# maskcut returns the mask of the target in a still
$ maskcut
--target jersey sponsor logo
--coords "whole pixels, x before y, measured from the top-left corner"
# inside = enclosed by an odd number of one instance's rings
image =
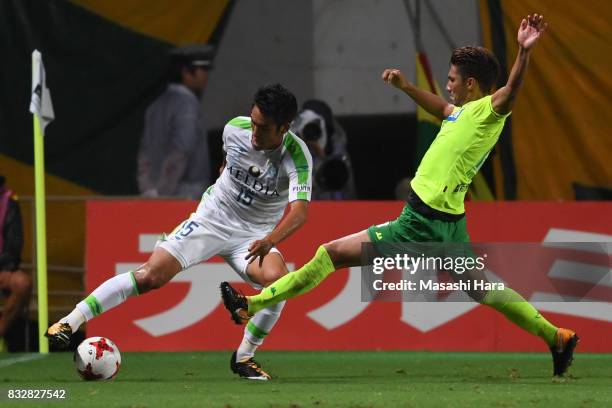
[[[249,166],[248,172],[250,175],[257,178],[258,177],[261,175],[261,170],[256,166],[251,166],[250,168]]]
[[[459,117],[464,110],[466,108],[462,108],[456,112],[453,113],[447,117],[447,120],[450,122],[455,122]]]
[[[231,166],[226,169],[229,171],[229,174],[241,183],[253,191],[264,195],[265,196],[279,196],[279,194],[275,187],[270,187],[270,185],[264,183],[249,175],[249,171],[239,167],[235,166]]]
[[[305,192],[309,193],[311,191],[311,187],[307,185],[299,185],[297,186],[293,186],[292,188],[292,192]]]

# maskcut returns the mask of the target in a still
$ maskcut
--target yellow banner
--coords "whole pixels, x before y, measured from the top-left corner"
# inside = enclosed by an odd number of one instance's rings
[[[181,45],[197,43],[206,43],[219,23],[225,9],[229,5],[229,0],[182,0],[178,1],[156,0],[72,0],[72,2],[134,31],[177,45]]]
[[[533,12],[541,13],[549,23],[548,29],[533,52],[525,80],[513,112],[512,134],[514,147],[519,199],[539,200],[575,198],[571,183],[578,182],[591,186],[612,187],[612,138],[608,112],[612,97],[612,79],[610,72],[612,57],[610,41],[612,9],[608,0],[591,0],[584,2],[565,0],[513,0],[501,2],[507,48],[508,70],[510,70],[517,53],[516,32],[521,19]],[[489,22],[485,12],[481,12],[483,19],[483,33],[488,33]],[[481,2],[481,11],[486,10],[486,0]],[[485,34],[485,45],[490,47],[490,41]]]

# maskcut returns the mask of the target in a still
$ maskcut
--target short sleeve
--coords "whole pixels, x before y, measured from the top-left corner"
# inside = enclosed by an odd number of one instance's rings
[[[492,95],[488,95],[475,102],[474,101],[475,105],[473,109],[472,114],[477,122],[484,122],[488,123],[503,120],[512,113],[510,112],[506,114],[502,115],[494,111],[492,105]]]
[[[311,201],[312,189],[312,157],[305,143],[291,132],[288,132],[284,140],[284,145],[286,154],[283,160],[283,165],[289,177],[289,189],[288,202],[299,200]]]
[[[239,129],[251,129],[251,121],[249,117],[239,116],[232,119],[225,125],[224,130],[222,135],[223,149],[224,152],[227,152],[227,146],[228,138],[232,131],[232,129],[238,128]]]

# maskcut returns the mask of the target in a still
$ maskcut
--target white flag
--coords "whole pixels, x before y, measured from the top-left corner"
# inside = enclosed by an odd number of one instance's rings
[[[44,136],[45,128],[54,118],[54,112],[50,92],[46,85],[46,76],[41,54],[37,49],[32,52],[32,91],[30,107],[30,112],[38,116],[41,124],[41,129]]]

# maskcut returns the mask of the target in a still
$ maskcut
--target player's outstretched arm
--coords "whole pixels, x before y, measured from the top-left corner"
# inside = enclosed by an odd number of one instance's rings
[[[440,96],[421,89],[417,87],[405,78],[399,69],[385,69],[382,74],[382,79],[385,83],[390,84],[401,90],[413,99],[415,102],[429,113],[442,120],[449,116],[452,112],[454,107]]]
[[[494,111],[500,114],[506,114],[510,112],[522,83],[528,64],[531,51],[546,28],[547,24],[542,15],[535,14],[533,15],[528,15],[527,18],[522,20],[518,30],[517,39],[519,50],[517,56],[506,85],[496,91],[492,97],[492,106]]]

